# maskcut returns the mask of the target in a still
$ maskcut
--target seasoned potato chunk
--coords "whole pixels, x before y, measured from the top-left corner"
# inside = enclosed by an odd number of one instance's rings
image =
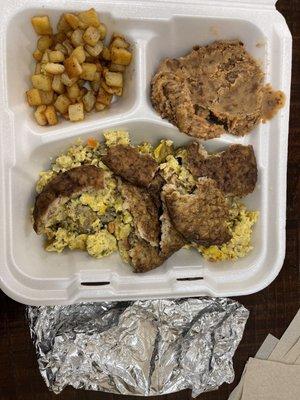
[[[65,13],[64,16],[65,21],[70,25],[72,29],[76,30],[80,25],[80,21],[78,17],[74,14],[70,13]]]
[[[96,100],[96,98],[92,90],[89,90],[82,98],[83,103],[85,111],[90,112],[94,107]]]
[[[39,89],[33,88],[26,92],[27,100],[28,104],[31,106],[39,106],[39,105],[43,104],[42,101]]]
[[[51,90],[52,82],[52,78],[48,76],[41,74],[36,74],[31,77],[33,87],[40,90],[49,91]]]
[[[79,20],[87,27],[88,26],[99,27],[100,23],[98,16],[94,8],[91,8],[91,9],[79,13],[78,16]]]
[[[77,83],[74,83],[72,86],[68,87],[67,88],[67,92],[68,96],[71,100],[76,99],[80,96],[80,89]]]
[[[64,54],[63,52],[58,50],[54,50],[49,53],[49,61],[55,63],[63,62],[65,58]]]
[[[103,104],[108,105],[111,103],[112,99],[112,94],[106,92],[101,86],[98,92],[97,98],[97,102],[99,102]]]
[[[67,73],[70,78],[76,77],[82,74],[83,73],[83,69],[79,62],[77,58],[73,56],[71,56],[65,60],[64,63],[65,68]]]
[[[71,103],[70,99],[66,96],[66,95],[62,94],[58,96],[54,104],[55,108],[62,114],[64,114],[68,112],[68,108]]]
[[[103,49],[103,43],[100,41],[99,41],[94,45],[96,46],[91,46],[87,44],[86,43],[85,48],[89,55],[93,57],[97,57],[101,52]]]
[[[71,36],[71,41],[74,47],[76,47],[80,46],[84,44],[83,35],[83,31],[79,29],[75,29],[77,30],[74,30]]]
[[[104,73],[105,82],[108,86],[119,87],[123,87],[123,77],[122,73],[108,71]]]
[[[53,90],[47,91],[42,91],[41,89],[40,94],[42,102],[41,104],[48,105],[52,104],[53,100],[54,93]]]
[[[112,63],[126,66],[130,64],[132,57],[132,53],[127,50],[123,48],[119,48],[113,47],[111,49],[111,59]]]
[[[51,36],[47,35],[40,37],[37,42],[37,48],[41,51],[43,51],[51,47],[53,43],[53,40]]]
[[[83,63],[82,66],[82,72],[80,76],[82,79],[90,81],[93,81],[95,73],[96,73],[97,69],[96,65],[92,63]]]
[[[102,41],[105,37],[107,32],[107,28],[106,28],[105,24],[101,23],[100,24],[98,27],[98,29],[100,33],[100,38]]]
[[[82,103],[77,103],[69,105],[68,110],[69,117],[70,121],[75,122],[80,121],[84,119],[84,112],[83,103],[81,102]]]
[[[31,18],[31,22],[33,27],[35,31],[38,35],[52,35],[52,29],[49,18],[48,16],[35,16]]]
[[[65,92],[65,87],[61,80],[61,76],[57,75],[53,77],[52,86],[52,88],[56,93],[61,94]]]
[[[85,61],[86,57],[85,52],[83,46],[77,46],[73,51],[71,56],[77,58],[78,62],[81,64]]]
[[[98,29],[92,26],[89,26],[85,31],[83,35],[83,39],[87,44],[91,46],[95,46],[98,41],[99,41],[100,37],[100,33]]]
[[[44,113],[45,116],[49,125],[55,125],[59,122],[58,121],[57,115],[55,109],[53,105],[48,105]]]
[[[40,62],[42,60],[43,54],[39,49],[36,49],[33,53],[33,57],[36,61]]]
[[[70,78],[67,73],[63,73],[61,76],[61,80],[64,85],[70,87],[68,86],[72,86],[78,79],[78,77],[76,77]]]
[[[65,70],[65,66],[57,63],[54,63],[50,62],[45,64],[44,69],[46,72],[54,75],[58,74],[62,74]]]
[[[39,125],[43,126],[47,125],[47,119],[45,115],[45,113],[47,106],[45,105],[39,105],[34,113],[34,116],[36,120]]]

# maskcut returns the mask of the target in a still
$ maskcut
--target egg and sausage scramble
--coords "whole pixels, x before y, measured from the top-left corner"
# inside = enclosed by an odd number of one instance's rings
[[[126,239],[134,229],[132,216],[126,207],[118,189],[118,179],[101,160],[107,148],[117,145],[130,145],[129,133],[125,131],[108,131],[104,133],[105,143],[101,143],[93,138],[89,138],[85,144],[80,139],[64,153],[58,156],[53,162],[49,170],[41,172],[36,187],[37,193],[41,193],[47,184],[58,174],[86,164],[96,166],[105,172],[105,188],[82,193],[77,197],[70,198],[67,202],[59,207],[57,212],[53,215],[44,232],[46,239],[45,247],[46,251],[60,253],[65,249],[86,251],[92,257],[101,258],[118,250],[123,260],[128,263],[128,254],[123,245]],[[185,246],[196,249],[206,260],[213,261],[235,260],[244,256],[252,249],[251,242],[252,229],[258,217],[258,212],[247,210],[245,206],[234,198],[230,200],[230,207],[228,227],[232,238],[226,243],[206,247],[192,243]],[[195,184],[195,180],[193,176],[185,166],[187,152],[185,148],[175,148],[173,142],[169,140],[161,140],[159,144],[154,147],[149,143],[145,142],[136,147],[140,153],[149,154],[159,165],[160,175],[168,182],[175,179],[188,193]]]

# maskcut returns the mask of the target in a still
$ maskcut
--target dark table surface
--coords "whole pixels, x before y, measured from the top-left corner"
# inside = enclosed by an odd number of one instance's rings
[[[293,36],[293,65],[289,143],[287,210],[287,245],[284,265],[277,279],[267,288],[256,294],[238,298],[250,311],[250,315],[242,341],[238,348],[234,357],[235,381],[230,385],[224,385],[217,391],[204,394],[199,397],[203,400],[226,400],[229,394],[238,382],[247,359],[255,354],[268,333],[272,334],[279,338],[285,330],[300,306],[300,271],[299,267],[300,231],[300,85],[300,0],[279,0],[277,7],[285,17]],[[58,396],[48,391],[38,371],[36,358],[24,314],[25,307],[13,301],[0,292],[0,400],[91,400],[95,399],[108,400],[115,400],[124,399],[124,396],[93,392],[86,392],[67,388]],[[169,400],[184,400],[192,398],[190,390],[159,397]],[[131,397],[132,400],[138,397]]]

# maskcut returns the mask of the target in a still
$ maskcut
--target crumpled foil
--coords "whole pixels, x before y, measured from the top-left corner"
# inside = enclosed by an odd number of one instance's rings
[[[61,392],[68,384],[78,389],[95,390],[121,394],[142,395],[146,396],[165,394],[190,388],[194,397],[203,392],[217,389],[224,382],[231,383],[234,378],[232,358],[241,339],[249,313],[247,309],[237,302],[226,298],[209,298],[204,297],[176,300],[151,300],[128,302],[83,303],[69,306],[55,306],[27,307],[31,335],[36,349],[40,371],[49,389],[56,393]]]

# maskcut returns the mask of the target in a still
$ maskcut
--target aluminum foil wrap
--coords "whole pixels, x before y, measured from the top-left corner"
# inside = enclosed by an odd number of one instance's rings
[[[121,394],[142,395],[161,395],[190,388],[194,397],[205,391],[215,390],[224,382],[232,383],[234,376],[232,358],[241,339],[249,313],[241,304],[230,299],[201,297],[175,300],[150,300],[130,302],[86,303],[69,306],[54,306],[28,307],[27,311],[31,334],[36,349],[40,371],[49,389],[58,394],[68,385],[78,389],[97,390]]]

